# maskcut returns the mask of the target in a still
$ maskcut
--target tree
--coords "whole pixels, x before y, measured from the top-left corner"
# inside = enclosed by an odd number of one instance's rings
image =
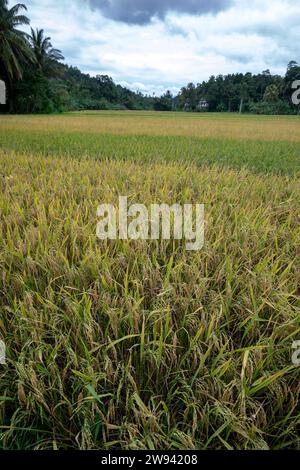
[[[161,98],[156,98],[154,104],[154,109],[157,111],[172,111],[173,103],[173,98],[171,93],[168,89],[167,92],[160,97]]]
[[[19,13],[23,10],[27,10],[26,6],[19,3],[9,9],[7,0],[0,0],[0,76],[8,82],[21,79],[23,74],[23,63],[32,60],[32,52],[29,46],[26,33],[22,32],[17,29],[19,26],[26,25],[30,23],[29,19],[25,16]]]
[[[230,79],[232,78],[231,76],[227,76],[224,82],[224,96],[226,97],[227,103],[228,104],[227,107],[228,112],[231,112],[232,110],[232,102],[234,98],[235,94],[235,87],[233,81]]]
[[[112,79],[112,78],[107,75],[97,75],[96,77],[98,84],[99,88],[99,97],[104,98],[109,101],[115,101],[117,98],[117,91],[114,83]]]
[[[27,38],[32,51],[33,61],[24,66],[23,77],[20,81],[11,83],[12,98],[10,102],[10,111],[14,112],[31,113],[48,113],[63,109],[63,100],[60,93],[58,93],[55,86],[52,87],[53,78],[57,77],[63,73],[64,67],[58,61],[63,59],[61,52],[53,48],[49,37],[44,37],[44,30],[35,30],[31,29],[31,35]]]
[[[246,101],[249,96],[247,82],[244,80],[243,80],[240,85],[240,100],[239,113],[241,114],[243,111],[244,102]]]
[[[287,66],[287,72],[288,72],[296,67],[299,67],[297,62],[293,60],[289,62]]]
[[[43,29],[38,30],[37,28],[35,32],[31,27],[31,34],[29,38],[29,42],[32,48],[34,56],[37,66],[45,75],[50,77],[58,75],[59,67],[59,62],[65,59],[64,58],[60,50],[53,48],[50,37],[45,37]]]
[[[264,98],[263,98],[265,102],[273,103],[278,101],[279,99],[279,92],[278,87],[274,84],[270,84],[266,89],[264,94]]]
[[[23,114],[30,113],[49,113],[57,110],[54,103],[54,95],[50,87],[50,83],[40,70],[33,66],[27,66],[24,71],[22,80],[13,83],[12,88],[12,94],[13,98],[10,104],[10,111]]]

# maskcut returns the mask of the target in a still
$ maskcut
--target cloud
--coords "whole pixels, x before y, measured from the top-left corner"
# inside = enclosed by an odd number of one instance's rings
[[[111,19],[129,24],[135,24],[144,25],[150,22],[153,17],[157,17],[163,19],[169,11],[180,13],[196,14],[215,13],[224,10],[231,4],[231,0],[88,0],[92,8],[98,9],[107,17]]]

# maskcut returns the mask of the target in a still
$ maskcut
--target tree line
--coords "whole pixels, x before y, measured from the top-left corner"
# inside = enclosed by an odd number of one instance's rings
[[[9,9],[7,0],[0,0],[0,78],[6,82],[8,103],[4,110],[13,113],[47,113],[77,110],[128,110],[186,111],[193,112],[201,111],[226,112],[246,112],[262,114],[296,114],[299,110],[292,102],[292,83],[300,78],[300,67],[294,60],[289,63],[284,77],[273,75],[268,69],[259,74],[243,73],[213,76],[207,81],[196,84],[190,83],[181,89],[178,95],[173,97],[169,90],[160,97],[145,95],[133,91],[114,83],[111,77],[104,75],[91,76],[83,73],[77,68],[65,64],[62,52],[52,46],[51,38],[46,35],[43,29],[31,30],[29,35],[18,28],[31,23],[25,13],[27,9],[25,5],[19,3]]]
[[[296,113],[300,110],[292,103],[292,96],[293,92],[292,85],[294,81],[300,79],[300,67],[294,60],[288,64],[286,73],[284,77],[277,75],[272,75],[270,70],[266,70],[259,74],[243,73],[213,76],[207,81],[195,85],[191,83],[181,89],[181,91],[176,99],[177,108],[192,111],[199,111],[199,103],[204,100],[208,103],[210,111],[218,112],[247,112],[261,114],[291,114]]]

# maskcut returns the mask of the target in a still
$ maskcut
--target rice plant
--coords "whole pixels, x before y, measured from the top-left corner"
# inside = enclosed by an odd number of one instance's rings
[[[5,449],[277,449],[299,449],[300,395],[299,367],[291,362],[291,344],[300,337],[300,197],[299,174],[300,126],[297,118],[237,117],[134,113],[82,113],[50,117],[1,117],[0,126],[0,338],[6,344],[6,365],[0,365],[0,448]],[[182,241],[101,241],[96,238],[97,206],[103,202],[117,204],[119,195],[127,195],[131,203],[205,203],[205,246],[200,252],[187,252]]]

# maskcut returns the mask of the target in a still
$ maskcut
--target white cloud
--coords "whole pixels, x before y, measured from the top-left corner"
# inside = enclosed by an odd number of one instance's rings
[[[103,16],[100,10],[91,10],[87,2],[66,0],[27,0],[28,14],[32,21],[32,26],[44,28],[55,46],[63,51],[67,63],[77,66],[83,71],[92,74],[109,74],[118,82],[132,89],[150,93],[160,93],[168,88],[175,92],[189,81],[200,82],[212,75],[249,71],[255,73],[268,68],[275,73],[284,73],[288,61],[300,58],[300,48],[298,19],[300,15],[300,3],[289,0],[271,0],[263,2],[259,0],[236,0],[233,7],[215,14],[191,15],[175,12],[170,12],[165,15],[163,20],[153,19],[148,24],[140,25],[112,20]]]

